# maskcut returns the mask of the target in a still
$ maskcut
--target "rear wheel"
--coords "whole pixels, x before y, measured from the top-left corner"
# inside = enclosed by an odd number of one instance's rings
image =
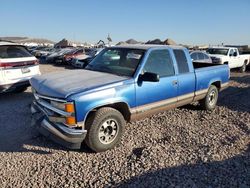
[[[212,85],[209,88],[209,89],[205,98],[200,101],[200,106],[201,104],[202,109],[207,110],[213,110],[215,107],[217,103],[218,97],[218,90],[216,86]]]
[[[243,73],[246,71],[246,63],[245,61],[242,67],[240,67],[240,72]]]
[[[109,107],[99,108],[95,113],[91,114],[86,123],[87,135],[85,139],[85,143],[87,144],[89,148],[96,152],[100,152],[108,150],[113,148],[120,142],[125,124],[125,121],[123,116],[120,112],[115,109]]]

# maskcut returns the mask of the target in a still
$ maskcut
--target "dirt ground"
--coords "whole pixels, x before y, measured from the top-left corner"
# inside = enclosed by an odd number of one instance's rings
[[[29,106],[33,99],[30,88],[20,94],[0,94],[0,187],[110,187],[228,187],[250,187],[250,72],[240,73],[236,72],[231,73],[230,87],[220,94],[218,105],[214,111],[210,112],[200,110],[196,104],[190,105],[161,113],[137,122],[128,123],[121,144],[113,150],[101,153],[93,153],[85,146],[80,150],[75,151],[66,149],[48,140],[42,136],[30,125],[31,117]],[[67,68],[43,64],[41,68],[42,73],[67,70]]]

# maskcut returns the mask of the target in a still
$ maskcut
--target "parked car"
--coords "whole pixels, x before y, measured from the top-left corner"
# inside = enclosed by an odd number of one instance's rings
[[[0,42],[0,93],[3,92],[13,91],[17,92],[21,92],[25,90],[26,90],[29,85],[29,79],[34,76],[39,75],[40,75],[39,64],[38,60],[28,51],[26,47],[18,44],[7,42]]]
[[[38,47],[39,46],[28,46],[26,47],[27,49],[30,53]]]
[[[35,57],[40,58],[43,56],[47,56],[53,52],[54,50],[54,48],[46,47],[44,48],[36,50],[38,49],[36,49],[32,51],[32,53]]]
[[[86,54],[93,57],[98,55],[104,48],[91,48],[89,49],[85,49],[85,54]]]
[[[59,56],[55,57],[55,63],[59,64],[63,64],[61,63],[66,64],[64,63],[70,64],[70,62],[71,62],[73,58],[77,58],[77,57],[81,58],[81,57],[85,56],[85,52],[83,48],[79,49],[73,49],[67,52],[66,52]]]
[[[104,151],[115,147],[120,140],[125,126],[125,122],[149,116],[151,114],[191,103],[198,100],[204,110],[214,110],[218,99],[218,92],[227,87],[230,73],[228,65],[220,65],[208,63],[193,63],[187,49],[182,47],[167,46],[159,45],[128,45],[123,46],[106,48],[94,58],[85,70],[72,70],[39,76],[31,79],[31,84],[35,99],[31,107],[33,121],[42,134],[46,135],[55,141],[69,148],[79,149],[83,141],[93,150],[97,152]]]
[[[212,47],[214,48],[210,48],[206,51],[210,54],[211,60],[212,58],[213,63],[226,64],[228,64],[230,69],[237,68],[241,69],[240,70],[240,72],[245,72],[246,68],[246,67],[249,63],[249,57],[246,55],[240,55],[238,50],[237,48],[229,47]]]
[[[104,48],[93,48],[91,49],[85,49],[85,54],[72,59],[71,64],[73,66],[79,68],[84,68],[93,60],[95,56],[99,54],[103,49]]]
[[[41,53],[39,59],[40,63],[46,63],[46,61],[47,57],[54,53],[58,52],[58,49],[54,48],[49,48],[48,50]]]
[[[72,48],[63,48],[61,49],[57,49],[51,54],[46,57],[46,62],[49,63],[55,63],[55,59],[59,56],[61,56],[68,52],[72,50]]]
[[[94,57],[88,55],[84,55],[86,56],[82,56],[79,60],[79,58],[74,58],[71,60],[71,64],[73,67],[80,68],[85,68]]]
[[[211,60],[210,56],[203,52],[199,51],[194,51],[190,52],[190,55],[191,57],[194,62],[207,63],[212,63],[212,58]]]

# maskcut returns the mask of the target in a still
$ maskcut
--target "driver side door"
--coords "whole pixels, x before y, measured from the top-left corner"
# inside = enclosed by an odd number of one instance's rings
[[[160,78],[158,82],[143,81],[139,79],[136,85],[136,106],[137,104],[136,113],[152,111],[157,111],[157,109],[174,108],[177,101],[177,91],[178,87],[177,76],[175,75],[175,71],[171,55],[168,49],[158,49],[150,52],[141,73],[142,76],[146,72],[154,73],[158,74]]]

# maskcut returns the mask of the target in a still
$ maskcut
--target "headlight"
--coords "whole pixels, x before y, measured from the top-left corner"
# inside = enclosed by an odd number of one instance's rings
[[[65,109],[65,103],[55,102],[57,101],[52,101],[50,102],[52,106],[56,108],[64,111]]]
[[[75,111],[74,103],[62,103],[54,101],[52,101],[50,102],[52,106],[58,109],[62,110],[71,114],[70,116],[65,117],[65,123],[69,126],[75,125],[76,124]]]

